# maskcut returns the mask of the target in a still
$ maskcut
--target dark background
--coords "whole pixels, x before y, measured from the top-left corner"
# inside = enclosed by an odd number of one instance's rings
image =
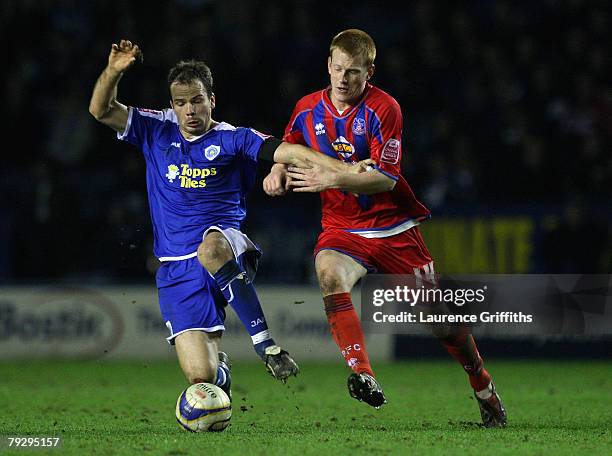
[[[132,68],[119,83],[119,100],[130,105],[153,108],[168,107],[167,70],[182,58],[204,59],[213,69],[217,102],[214,118],[281,136],[296,100],[328,84],[326,61],[331,37],[350,26],[365,29],[375,40],[378,52],[374,83],[398,99],[404,114],[404,173],[420,199],[430,207],[434,218],[422,228],[427,239],[429,224],[455,217],[461,220],[521,217],[536,221],[528,265],[518,272],[575,273],[611,272],[612,120],[609,15],[606,1],[410,1],[406,2],[230,1],[179,0],[162,2],[4,0],[0,20],[4,59],[3,84],[3,156],[0,171],[0,279],[12,283],[33,281],[150,282],[157,261],[151,256],[152,234],[145,189],[144,162],[138,150],[114,139],[114,132],[95,121],[87,112],[92,86],[105,65],[111,44],[126,37],[144,49],[145,62]],[[259,183],[249,199],[249,215],[244,229],[266,251],[258,279],[262,283],[313,283],[311,249],[320,230],[318,195],[292,195],[282,199],[266,197]],[[434,241],[428,243],[435,256],[444,249]]]

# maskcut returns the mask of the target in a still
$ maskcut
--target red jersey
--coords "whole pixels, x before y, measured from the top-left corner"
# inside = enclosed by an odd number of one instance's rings
[[[371,238],[392,236],[417,225],[430,216],[429,210],[417,200],[409,185],[401,174],[401,138],[403,121],[400,107],[396,100],[384,91],[368,83],[360,101],[340,114],[329,99],[328,88],[308,95],[298,100],[284,134],[284,141],[302,144],[334,158],[348,162],[355,162],[370,158],[375,161],[377,170],[397,182],[392,191],[368,195],[359,195],[336,189],[332,189],[321,192],[322,208],[322,225],[324,230],[340,229]]]

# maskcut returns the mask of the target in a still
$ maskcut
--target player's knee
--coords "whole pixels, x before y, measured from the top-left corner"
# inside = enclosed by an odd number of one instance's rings
[[[214,383],[216,377],[217,367],[216,363],[209,361],[202,364],[186,369],[185,375],[190,384],[203,383]]]
[[[337,272],[332,268],[326,267],[322,267],[317,270],[317,275],[319,283],[321,290],[324,295],[335,293],[340,293],[344,291],[343,282],[341,278]]]
[[[233,252],[227,240],[219,233],[213,232],[208,235],[200,245],[197,252],[199,261],[206,269],[212,273],[216,272],[222,265],[233,258]]]

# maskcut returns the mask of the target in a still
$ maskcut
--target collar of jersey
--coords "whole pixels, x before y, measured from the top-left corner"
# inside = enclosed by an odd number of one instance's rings
[[[366,86],[359,101],[353,106],[349,108],[344,110],[341,115],[333,104],[330,98],[328,93],[330,90],[331,86],[329,86],[322,91],[322,100],[325,107],[335,118],[342,118],[347,117],[364,102],[366,96],[372,86],[370,83],[366,83]]]
[[[204,138],[204,137],[213,131],[215,131],[231,129],[232,127],[231,125],[225,122],[221,121],[214,127],[208,130],[204,133],[196,138],[190,139],[185,138],[180,131],[180,127],[179,129],[179,133],[184,140],[189,143],[192,144],[197,142]],[[178,128],[178,123],[177,126]]]

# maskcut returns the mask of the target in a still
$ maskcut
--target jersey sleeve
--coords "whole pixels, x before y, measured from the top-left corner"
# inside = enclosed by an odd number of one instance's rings
[[[146,144],[150,144],[156,129],[161,127],[165,121],[169,120],[174,113],[170,110],[161,111],[141,108],[128,107],[128,119],[125,130],[121,133],[117,132],[117,138],[127,142],[139,148],[144,151]]]
[[[304,138],[303,132],[304,128],[304,120],[309,110],[304,107],[301,99],[296,105],[293,111],[290,119],[286,127],[283,138],[283,141],[295,144],[306,144]]]
[[[257,162],[259,151],[263,144],[270,136],[251,128],[246,128],[240,127],[236,129],[235,143],[237,155],[250,161]]]
[[[395,100],[391,100],[381,105],[381,107],[372,112],[370,119],[370,130],[371,134],[370,143],[370,157],[377,162],[376,169],[391,178],[397,180],[401,173],[401,158],[402,154],[401,139],[403,125],[403,121],[400,107]]]

